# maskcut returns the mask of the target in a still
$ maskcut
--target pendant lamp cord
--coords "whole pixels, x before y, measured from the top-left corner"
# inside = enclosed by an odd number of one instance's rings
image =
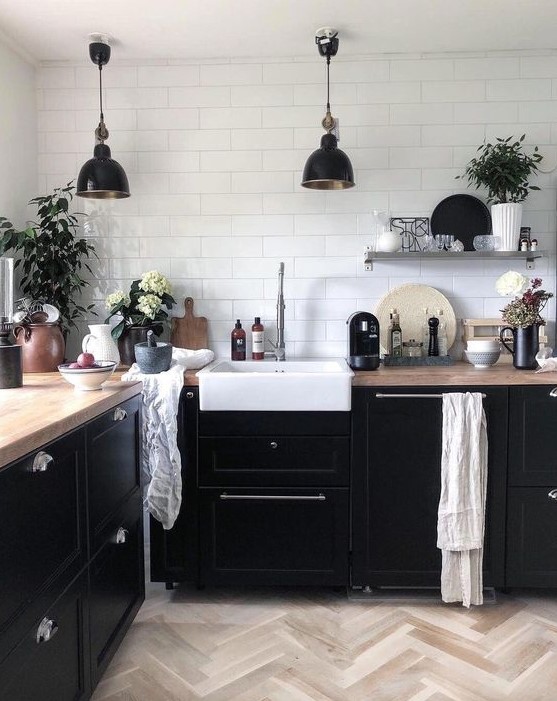
[[[330,84],[329,75],[330,57],[331,56],[327,55],[326,60],[327,82],[327,96],[326,115],[322,121],[322,125],[325,130],[329,133],[331,133],[335,125],[335,121],[331,114],[330,101]]]
[[[331,60],[329,55],[328,54],[326,59],[327,73],[327,112],[330,112],[330,89],[329,72],[330,60]]]
[[[98,126],[95,132],[96,138],[102,143],[109,137],[109,133],[104,122],[103,105],[102,80],[102,64],[99,63],[99,93],[100,115],[100,121]]]

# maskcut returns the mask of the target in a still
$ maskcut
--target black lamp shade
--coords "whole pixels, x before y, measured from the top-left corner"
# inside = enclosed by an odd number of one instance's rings
[[[77,181],[76,195],[87,198],[106,199],[116,199],[130,197],[129,184],[125,171],[119,163],[111,158],[110,148],[106,144],[102,143],[96,145],[94,149],[94,157],[86,162],[80,170]]]
[[[347,155],[337,147],[336,137],[330,132],[321,137],[321,146],[310,155],[304,167],[301,186],[312,189],[331,190],[347,189],[355,185],[352,165]]]

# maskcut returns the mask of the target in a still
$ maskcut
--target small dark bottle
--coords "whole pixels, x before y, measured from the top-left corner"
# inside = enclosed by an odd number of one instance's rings
[[[439,356],[438,331],[439,323],[439,319],[433,316],[428,321],[429,331],[429,335],[428,356]]]
[[[264,327],[261,323],[260,317],[255,317],[254,322],[251,328],[252,334],[252,360],[264,360]]]
[[[238,361],[246,361],[246,333],[242,328],[240,318],[236,322],[235,327],[231,333],[231,359]]]

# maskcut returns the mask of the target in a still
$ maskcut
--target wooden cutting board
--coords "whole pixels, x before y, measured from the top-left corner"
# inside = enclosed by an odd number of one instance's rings
[[[194,302],[193,297],[187,297],[184,302],[185,314],[183,317],[172,317],[170,341],[172,345],[179,348],[185,348],[193,350],[198,350],[204,348],[208,348],[208,342],[207,319],[204,317],[196,317],[193,312]]]

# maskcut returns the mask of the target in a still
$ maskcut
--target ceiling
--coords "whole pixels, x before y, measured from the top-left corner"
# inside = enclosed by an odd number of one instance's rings
[[[0,0],[0,27],[9,41],[35,60],[86,60],[88,33],[103,32],[114,37],[119,59],[180,59],[287,57],[316,55],[312,37],[319,26],[334,26],[340,30],[341,43],[340,56],[385,53],[509,50],[514,49],[552,49],[556,46],[557,4],[554,0],[237,0],[77,0]]]

